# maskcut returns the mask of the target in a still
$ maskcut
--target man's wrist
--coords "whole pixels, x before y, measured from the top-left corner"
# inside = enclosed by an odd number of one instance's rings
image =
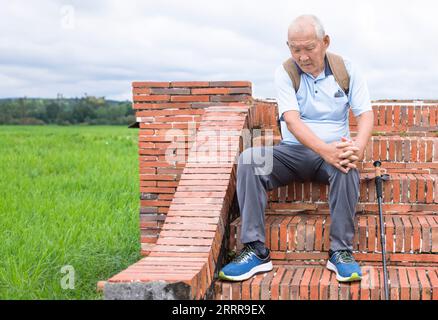
[[[327,144],[328,143],[323,142],[319,143],[316,147],[315,145],[314,151],[321,156],[325,154],[328,149],[329,145]]]

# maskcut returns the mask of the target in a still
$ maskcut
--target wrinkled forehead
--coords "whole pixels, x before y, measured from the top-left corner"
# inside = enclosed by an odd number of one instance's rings
[[[293,40],[289,39],[288,42],[290,47],[296,48],[307,47],[313,46],[318,44],[320,40],[317,38],[315,37],[311,39],[299,38],[297,38]]]

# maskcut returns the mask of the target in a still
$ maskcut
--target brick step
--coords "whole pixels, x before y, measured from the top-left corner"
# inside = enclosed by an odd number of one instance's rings
[[[390,180],[383,183],[383,203],[392,204],[408,204],[415,205],[430,204],[429,209],[424,208],[421,210],[430,211],[434,211],[438,202],[438,175],[434,174],[421,174],[391,173]],[[291,209],[287,203],[300,202],[314,203],[321,202],[328,202],[329,186],[321,183],[303,182],[293,182],[286,186],[275,189],[269,192],[269,207],[273,209]],[[374,173],[360,173],[360,195],[359,202],[364,204],[376,202],[376,193],[375,188]]]
[[[400,165],[407,165],[406,168],[417,168],[416,163],[424,164],[420,168],[428,168],[432,165],[434,169],[438,169],[438,137],[420,137],[400,136],[396,135],[394,136],[371,136],[364,153],[364,162],[372,164],[375,160],[379,160],[383,162],[396,163]],[[260,136],[255,136],[253,139],[253,146],[260,146],[264,145],[268,142],[269,133],[264,130]],[[273,146],[282,140],[275,136]]]
[[[374,120],[373,132],[398,133],[403,132],[407,134],[418,132],[422,133],[438,131],[438,104],[434,103],[423,103],[419,104],[412,103],[408,104],[373,104]],[[357,121],[350,110],[350,131],[357,131]]]
[[[395,136],[373,136],[369,141],[365,150],[364,157],[364,162],[373,162],[377,160],[384,162],[415,163],[413,162],[425,163],[438,162],[438,138],[432,137],[417,137]]]
[[[297,213],[290,215],[278,215],[268,214],[265,219],[266,246],[272,251],[272,260],[324,260],[328,257],[327,253],[330,248],[330,241],[329,237],[331,221],[330,216],[324,215],[301,213]],[[438,223],[438,215],[420,214],[416,215],[394,215],[384,216],[386,231],[386,251],[393,254],[388,261],[401,262],[408,261],[430,263],[438,263]],[[381,248],[379,216],[375,214],[357,214],[355,221],[355,236],[353,242],[353,250],[358,253],[357,257],[358,261],[375,261],[380,259]],[[231,223],[229,243],[230,249],[239,251],[243,248],[240,242],[241,228],[240,217]]]
[[[391,162],[382,162],[382,173],[391,174],[389,175],[398,173],[403,174],[438,174],[438,162],[421,163]],[[375,167],[373,166],[373,162],[362,162],[357,164],[358,171],[364,174],[368,174],[369,177],[374,177],[375,173]]]
[[[351,283],[339,283],[336,279],[334,273],[322,266],[304,266],[275,266],[272,272],[261,274],[243,282],[234,282],[216,281],[214,286],[215,294],[214,299],[219,300],[384,300],[383,269],[378,266],[362,266],[363,277],[362,281]],[[391,300],[438,300],[438,267],[388,267],[389,291]]]

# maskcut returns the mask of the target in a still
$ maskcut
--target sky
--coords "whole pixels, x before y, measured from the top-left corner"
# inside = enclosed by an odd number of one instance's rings
[[[65,97],[79,97],[85,94],[119,100],[131,100],[131,81],[168,81],[243,80],[253,82],[253,96],[259,98],[275,98],[274,70],[291,55],[286,45],[288,26],[295,17],[302,14],[315,14],[321,19],[332,42],[329,50],[350,59],[366,77],[372,99],[438,99],[438,2],[431,0],[408,1],[404,0],[369,0],[365,1],[323,0],[292,1],[280,0],[263,1],[255,0],[203,0],[95,0],[91,1],[81,0],[60,1],[50,0],[27,1],[21,0],[0,0],[0,98],[15,97],[36,97],[55,98],[59,92]]]

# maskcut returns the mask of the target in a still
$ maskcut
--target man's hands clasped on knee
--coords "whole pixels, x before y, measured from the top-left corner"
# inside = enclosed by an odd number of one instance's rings
[[[357,162],[363,160],[363,151],[356,145],[354,141],[343,137],[340,142],[335,142],[328,144],[326,149],[321,155],[324,160],[335,167],[342,172],[346,174],[352,169],[357,169]]]
[[[357,169],[357,163],[363,160],[364,154],[364,150],[357,145],[354,140],[350,140],[344,137],[343,137],[340,143],[337,144],[337,148],[342,151],[340,165],[346,167],[350,169]]]

